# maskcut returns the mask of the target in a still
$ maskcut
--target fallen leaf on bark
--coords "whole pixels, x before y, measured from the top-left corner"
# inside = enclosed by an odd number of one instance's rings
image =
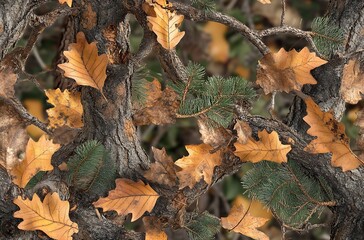
[[[132,215],[131,221],[133,222],[140,218],[146,211],[151,212],[154,207],[159,196],[149,185],[145,185],[142,181],[134,182],[128,179],[116,179],[116,188],[110,191],[107,197],[101,198],[97,201],[92,204],[97,208],[101,208],[105,211],[114,210],[120,215],[126,215],[130,212]]]
[[[60,127],[66,125],[72,128],[82,128],[83,124],[82,120],[83,108],[81,102],[81,94],[78,92],[70,92],[66,89],[63,93],[59,88],[55,90],[46,90],[46,94],[49,99],[47,101],[54,106],[54,107],[47,110],[49,122],[49,126],[53,128]]]
[[[265,55],[259,62],[259,66],[257,72],[257,82],[262,88],[265,94],[275,91],[283,91],[288,93],[294,90],[300,91],[304,84],[317,84],[316,80],[312,77],[310,71],[328,62],[316,56],[316,54],[309,51],[307,47],[298,52],[294,49],[288,52],[286,52],[282,47],[277,53]]]
[[[269,133],[265,130],[258,132],[258,136],[260,140],[256,141],[251,136],[246,143],[242,144],[238,142],[234,144],[236,149],[234,154],[239,157],[241,161],[247,161],[255,163],[265,160],[280,163],[287,162],[287,154],[291,149],[291,145],[284,145],[280,142],[279,137],[277,132],[273,131]]]
[[[350,149],[349,140],[345,133],[345,126],[335,120],[332,113],[328,112],[322,112],[320,108],[311,98],[307,98],[305,101],[307,108],[306,107],[307,115],[302,119],[311,126],[307,131],[308,134],[317,138],[311,141],[305,150],[312,153],[332,153],[331,162],[332,166],[337,167],[341,167],[343,171],[354,170],[364,163],[363,160],[359,159]]]
[[[147,85],[146,88],[147,89],[146,96],[146,105],[143,107],[137,110],[133,116],[133,121],[135,125],[147,125],[152,124],[161,125],[165,124],[174,123],[176,119],[176,113],[179,106],[177,99],[177,95],[172,89],[168,87],[162,91],[160,82],[155,79]]]
[[[29,139],[26,149],[25,157],[23,161],[17,164],[12,168],[11,173],[13,178],[13,182],[20,187],[24,188],[33,176],[40,171],[49,171],[53,169],[51,162],[51,158],[54,153],[58,150],[60,146],[59,144],[55,144],[50,140],[46,139],[46,135],[44,135],[36,142],[31,139]]]
[[[29,137],[25,129],[26,125],[22,118],[9,106],[1,102],[0,103],[0,159],[0,165],[9,171],[13,167],[20,162],[25,152],[26,145],[28,141]]]
[[[242,144],[245,144],[251,136],[252,132],[252,131],[248,123],[244,121],[237,119],[236,123],[234,126],[234,130],[238,131],[237,132],[238,139],[237,141]]]
[[[217,147],[227,145],[232,138],[232,135],[230,130],[223,127],[216,127],[210,126],[212,125],[207,122],[209,120],[207,119],[198,119],[199,132],[200,132],[203,143],[210,145],[213,147]]]
[[[107,77],[106,73],[106,69],[108,61],[106,54],[98,55],[98,50],[96,44],[96,42],[88,43],[83,32],[79,32],[76,37],[76,43],[72,43],[69,47],[69,51],[64,51],[64,55],[69,61],[69,62],[57,65],[58,67],[65,71],[64,76],[74,79],[78,85],[89,86],[93,88],[98,89],[103,95],[103,88],[105,81]]]
[[[167,234],[163,231],[161,223],[157,217],[144,217],[143,220],[144,226],[146,230],[146,233],[145,240],[167,240]]]
[[[155,162],[150,165],[150,169],[148,170],[144,173],[144,177],[152,182],[153,182],[172,187],[176,185],[177,178],[175,170],[175,167],[173,159],[169,156],[167,154],[164,148],[162,150],[152,147],[152,149],[154,156]]]
[[[61,240],[71,240],[73,234],[78,232],[78,227],[77,223],[72,222],[69,217],[69,210],[70,206],[68,201],[62,201],[57,193],[48,193],[42,203],[37,194],[34,194],[32,200],[27,199],[23,200],[20,195],[13,201],[21,209],[14,213],[14,218],[22,218],[23,220],[18,226],[19,229],[31,231],[40,230],[47,234],[50,238]]]
[[[233,203],[233,205],[228,216],[221,218],[221,223],[222,227],[228,230],[236,232],[257,240],[269,240],[269,237],[265,234],[257,229],[265,224],[269,219],[260,217],[253,216],[250,212],[250,208],[246,209],[244,207],[242,198],[237,198]]]
[[[7,68],[1,69],[1,65],[0,67],[0,98],[9,98],[13,97],[15,92],[14,87],[15,84],[17,80],[17,75],[13,73],[10,69]]]
[[[72,7],[72,1],[74,0],[59,0],[59,2],[60,4],[67,3],[68,6],[71,7]]]
[[[177,177],[179,178],[180,184],[179,188],[181,189],[185,187],[191,188],[202,179],[209,185],[212,183],[213,174],[215,167],[221,165],[222,160],[221,157],[221,150],[211,154],[210,151],[214,149],[210,145],[204,144],[198,145],[185,145],[186,149],[190,155],[184,157],[180,159],[174,163],[183,169],[177,173]]]
[[[151,29],[157,36],[157,41],[161,44],[164,49],[170,50],[174,48],[178,44],[185,34],[185,32],[180,32],[178,28],[182,24],[184,17],[183,15],[179,15],[174,11],[169,10],[164,8],[159,4],[154,4],[152,5],[155,15],[147,16],[147,19],[150,24]],[[152,9],[144,8],[147,14],[152,14]],[[168,5],[171,6],[171,4]]]
[[[344,66],[343,74],[340,91],[342,98],[348,103],[353,104],[357,104],[362,98],[360,93],[364,93],[364,75],[360,68],[360,63],[359,61],[355,59],[356,60],[350,60],[349,63]]]

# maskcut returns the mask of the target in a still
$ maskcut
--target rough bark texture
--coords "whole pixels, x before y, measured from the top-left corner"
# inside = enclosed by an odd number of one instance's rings
[[[71,20],[66,33],[74,38],[76,32],[81,31],[85,32],[89,42],[97,40],[99,52],[107,53],[112,62],[108,67],[104,91],[107,101],[96,90],[86,87],[82,88],[82,101],[84,109],[84,128],[72,144],[62,147],[52,160],[55,166],[72,154],[75,146],[86,139],[96,139],[102,142],[110,152],[118,167],[119,176],[130,178],[140,178],[144,170],[148,168],[149,161],[140,144],[132,121],[131,98],[131,77],[143,58],[154,50],[164,70],[173,81],[185,81],[184,67],[175,51],[168,52],[159,47],[146,25],[146,19],[141,7],[142,0],[74,0],[72,10],[63,5],[48,13],[40,15],[36,15],[36,9],[46,1],[28,0],[23,1],[5,0],[0,2],[0,61],[10,63],[16,70],[22,71],[20,62],[24,62],[40,31],[53,23],[56,17],[65,16]],[[304,103],[297,97],[291,109],[287,125],[278,121],[259,117],[242,116],[256,131],[263,128],[277,131],[283,142],[287,142],[290,137],[295,143],[289,158],[299,162],[309,173],[326,178],[332,188],[338,205],[331,209],[335,214],[332,237],[336,239],[362,239],[364,231],[364,172],[363,168],[343,173],[340,169],[331,167],[328,154],[315,155],[307,154],[303,149],[312,138],[306,134],[307,126],[301,118],[306,115]],[[318,83],[315,87],[305,87],[304,92],[314,98],[324,110],[334,109],[336,118],[340,119],[345,109],[345,105],[339,94],[342,69],[348,58],[354,55],[362,57],[362,52],[355,52],[364,48],[364,36],[362,32],[364,24],[364,2],[360,0],[331,0],[329,7],[328,16],[342,28],[348,37],[343,51],[334,56],[326,65],[313,71]],[[78,223],[81,232],[74,236],[75,239],[142,239],[144,235],[140,233],[130,232],[112,221],[98,218],[88,198],[70,217]],[[183,225],[182,217],[185,213],[184,207],[197,199],[208,187],[201,181],[192,189],[166,189],[159,186],[153,186],[162,195],[152,214],[166,218],[171,227],[179,228]],[[40,239],[36,233],[19,231],[16,226],[20,223],[11,216],[17,207],[12,202],[13,198],[21,193],[20,189],[13,185],[5,171],[0,168],[0,238],[15,239]],[[195,9],[190,9],[186,6],[176,4],[178,10],[190,19],[199,21],[214,20],[229,25],[252,41],[262,53],[268,51],[258,34],[251,31],[244,25],[228,17],[215,13],[202,14]],[[135,55],[130,54],[128,38],[130,33],[127,14],[133,13],[145,32],[139,51]],[[215,169],[214,183],[238,170],[242,164],[239,159],[230,153],[226,153],[223,164]],[[32,27],[32,37],[25,48],[10,51],[28,26]],[[97,15],[95,24],[90,27],[82,17],[89,4]],[[111,38],[105,33],[105,29],[113,33]]]

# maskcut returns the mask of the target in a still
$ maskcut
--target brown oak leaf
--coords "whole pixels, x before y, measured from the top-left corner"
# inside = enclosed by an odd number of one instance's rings
[[[343,74],[340,91],[342,97],[345,101],[346,102],[352,104],[357,104],[362,98],[360,93],[364,93],[364,75],[360,68],[360,63],[356,59],[354,60],[350,60],[344,67]]]

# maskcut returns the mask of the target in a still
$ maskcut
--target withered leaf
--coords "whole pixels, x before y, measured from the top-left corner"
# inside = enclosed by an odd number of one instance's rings
[[[209,185],[212,183],[212,179],[215,167],[221,165],[222,160],[221,157],[221,150],[214,153],[209,152],[214,149],[210,145],[204,144],[198,145],[185,145],[186,149],[190,155],[184,157],[180,159],[174,163],[183,169],[177,173],[177,177],[179,178],[180,184],[179,188],[181,189],[185,187],[191,188],[202,179]]]
[[[19,229],[31,231],[40,230],[47,234],[50,238],[61,240],[71,240],[73,234],[78,232],[78,227],[77,223],[72,222],[69,217],[69,210],[70,206],[68,201],[62,201],[57,193],[48,193],[42,203],[37,194],[34,194],[32,200],[27,199],[23,200],[20,195],[13,201],[21,209],[14,213],[14,217],[18,218],[22,218],[23,220],[18,226]]]
[[[234,130],[238,131],[237,132],[238,139],[237,141],[242,144],[245,144],[251,136],[252,132],[252,131],[248,123],[244,121],[237,119],[236,123],[234,126]]]
[[[66,125],[72,128],[79,128],[83,127],[82,116],[83,112],[83,108],[81,102],[81,94],[78,92],[70,92],[66,89],[63,93],[59,88],[55,90],[48,90],[45,92],[48,98],[48,102],[54,106],[54,107],[47,110],[49,122],[49,126],[53,128],[60,127]]]
[[[164,148],[162,150],[152,147],[152,149],[154,156],[155,162],[150,165],[150,169],[148,170],[144,173],[144,177],[152,182],[154,182],[171,187],[175,186],[176,184],[177,178],[175,170],[175,167],[173,159],[169,156],[167,154]]]
[[[266,223],[270,219],[259,217],[254,216],[249,212],[250,208],[246,209],[244,206],[242,198],[238,197],[234,202],[232,207],[228,216],[221,218],[221,223],[222,227],[228,230],[236,232],[252,238],[258,240],[269,240],[269,237],[265,234],[257,229]]]
[[[357,104],[362,98],[360,93],[364,93],[364,75],[360,68],[360,64],[358,60],[354,59],[355,60],[350,60],[344,67],[343,74],[340,91],[342,98],[348,103],[353,104]]]
[[[283,91],[288,93],[294,90],[300,91],[304,84],[317,84],[316,80],[312,77],[310,71],[328,62],[316,56],[316,54],[309,51],[307,47],[298,52],[294,49],[288,52],[281,48],[278,53],[265,55],[259,62],[259,67],[257,71],[257,82],[262,88],[265,94],[275,91]]]
[[[1,69],[3,68],[0,65],[0,98],[8,98],[13,97],[15,92],[14,90],[14,86],[17,80],[17,75],[12,71],[8,68]]]
[[[331,112],[322,112],[320,108],[311,98],[305,99],[307,115],[303,118],[305,122],[309,124],[310,128],[307,131],[308,134],[317,138],[311,141],[305,150],[314,153],[332,153],[331,164],[335,167],[341,167],[343,171],[354,170],[364,163],[363,160],[359,159],[350,149],[349,140],[345,133],[345,126],[335,120]]]
[[[172,89],[168,87],[162,91],[160,82],[155,79],[151,82],[146,85],[147,93],[146,91],[147,98],[145,106],[137,110],[133,116],[133,120],[135,125],[147,125],[152,124],[161,125],[165,124],[174,123],[176,119],[176,113],[179,106],[177,99],[177,95]]]
[[[76,37],[77,42],[69,45],[69,51],[64,51],[64,55],[70,61],[67,63],[59,64],[58,67],[65,71],[64,76],[74,79],[78,85],[89,86],[99,90],[103,94],[102,90],[107,77],[106,73],[106,69],[108,61],[106,54],[98,55],[98,51],[97,49],[96,42],[88,43],[83,32],[79,32]]]
[[[70,7],[72,7],[72,1],[74,0],[59,0],[59,3],[61,4],[68,3],[66,4]]]
[[[200,132],[203,143],[210,145],[213,147],[220,147],[228,144],[231,139],[232,139],[232,135],[230,130],[223,127],[218,127],[210,126],[212,125],[207,122],[209,120],[205,119],[198,119],[199,132]]]
[[[279,137],[277,132],[273,131],[269,133],[265,130],[258,132],[259,141],[255,141],[251,136],[246,143],[242,144],[238,142],[234,144],[236,151],[233,153],[237,156],[243,161],[247,161],[255,163],[261,161],[265,160],[280,163],[287,162],[287,154],[291,149],[291,145],[284,145],[280,142]]]
[[[107,197],[101,198],[97,201],[92,204],[98,208],[103,208],[104,211],[114,210],[120,215],[126,215],[131,212],[132,216],[131,222],[133,222],[140,218],[146,211],[151,212],[154,207],[159,196],[149,185],[145,185],[142,181],[134,182],[128,179],[116,179],[116,188],[110,191]]]
[[[167,240],[167,235],[163,230],[160,222],[158,218],[156,217],[145,217],[144,216],[143,221],[146,231],[146,233],[145,240]]]
[[[46,135],[44,135],[36,142],[31,139],[29,139],[26,149],[25,157],[23,161],[17,164],[12,168],[11,173],[13,178],[13,182],[20,187],[24,188],[33,176],[40,171],[49,171],[53,169],[51,162],[51,158],[54,153],[60,148],[60,144],[55,144],[50,140],[46,139]]]
[[[265,4],[271,4],[271,0],[258,0],[260,3]]]

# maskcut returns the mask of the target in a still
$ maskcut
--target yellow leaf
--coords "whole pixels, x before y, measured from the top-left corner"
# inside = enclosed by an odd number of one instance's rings
[[[60,4],[67,3],[68,6],[71,7],[72,7],[72,0],[59,0],[59,2]]]
[[[45,122],[46,121],[46,117],[43,104],[39,99],[27,99],[23,101],[23,104],[26,109],[27,109],[30,114],[38,118],[41,122]],[[31,125],[26,128],[26,129],[29,135],[34,139],[38,139],[45,133],[41,129],[34,125]]]
[[[59,149],[60,145],[58,144],[53,144],[51,140],[46,139],[45,135],[44,135],[36,142],[31,139],[29,139],[26,149],[25,158],[23,161],[16,165],[14,167],[11,171],[11,175],[13,176],[13,182],[20,187],[24,188],[33,176],[40,171],[49,171],[53,169],[51,162],[51,158],[54,153]]]
[[[204,27],[203,31],[210,35],[211,39],[211,41],[209,44],[208,49],[208,53],[211,58],[216,62],[219,62],[224,63],[228,60],[229,56],[229,44],[226,39],[225,34],[227,33],[228,27],[220,23],[209,21]]]
[[[269,240],[269,237],[262,232],[257,229],[265,224],[269,219],[260,217],[256,217],[252,215],[249,208],[245,208],[242,198],[238,197],[234,202],[232,207],[228,216],[221,218],[221,223],[222,227],[228,230],[236,232],[252,238],[258,240]]]
[[[233,153],[237,156],[243,161],[247,161],[255,163],[265,160],[280,163],[287,162],[287,154],[291,149],[291,145],[284,145],[280,143],[279,137],[277,132],[273,131],[270,134],[265,130],[258,132],[259,141],[255,141],[251,136],[245,144],[238,143],[238,142],[234,144],[236,151]]]
[[[335,167],[342,167],[343,172],[344,171],[352,170],[357,168],[364,163],[361,159],[360,159],[351,151],[348,138],[345,133],[345,126],[335,120],[332,113],[328,112],[322,112],[320,108],[311,98],[307,98],[305,101],[307,108],[307,115],[302,119],[311,126],[307,132],[309,135],[317,137],[317,138],[311,141],[305,150],[314,153],[332,153],[331,164]]]
[[[162,150],[152,147],[152,149],[154,156],[155,162],[150,165],[150,169],[145,172],[144,175],[145,178],[152,182],[154,182],[171,187],[175,186],[176,184],[177,178],[175,170],[175,167],[173,159],[169,156],[167,154],[164,148]]]
[[[360,68],[360,63],[359,61],[355,59],[356,60],[350,60],[349,63],[344,66],[342,81],[340,91],[342,98],[348,103],[353,104],[357,104],[362,98],[360,93],[364,93],[364,77],[363,73]]]
[[[55,128],[60,127],[66,125],[73,128],[79,128],[83,127],[82,116],[83,112],[83,108],[81,102],[80,93],[76,92],[70,92],[66,89],[63,93],[59,88],[55,90],[46,90],[46,94],[48,98],[48,102],[55,106],[47,110],[50,127]]]
[[[262,88],[266,94],[276,91],[283,91],[288,93],[293,90],[300,91],[304,84],[317,84],[316,80],[312,77],[310,71],[328,62],[316,56],[316,54],[309,51],[307,47],[298,52],[294,49],[288,52],[287,52],[282,48],[278,53],[265,55],[259,62],[259,67],[257,71],[257,82]]]
[[[158,218],[156,217],[145,217],[144,216],[143,221],[146,231],[146,233],[145,240],[167,240],[167,234],[164,232],[163,232],[161,224]]]
[[[19,206],[20,210],[14,213],[14,217],[18,218],[22,218],[23,220],[18,226],[19,229],[31,231],[40,230],[47,234],[50,238],[61,240],[71,240],[73,234],[78,232],[78,227],[77,223],[72,222],[69,217],[69,201],[62,201],[57,193],[48,193],[42,203],[37,194],[34,194],[32,200],[23,200],[20,195],[15,200],[14,198],[14,203]]]
[[[157,35],[157,40],[165,49],[170,50],[174,48],[180,41],[184,37],[185,32],[180,32],[178,28],[182,23],[184,16],[182,15],[178,15],[173,11],[168,10],[157,4],[153,4],[153,9],[156,15],[157,16],[148,16],[147,19],[151,26],[151,30]],[[151,14],[151,12],[147,10],[146,14]]]
[[[210,145],[204,144],[198,145],[185,145],[186,149],[190,155],[184,157],[180,159],[175,162],[175,164],[183,169],[176,174],[180,181],[180,189],[187,187],[191,188],[202,179],[209,185],[212,183],[213,172],[215,167],[221,165],[221,150],[211,154],[210,151],[214,149]]]
[[[149,185],[145,185],[142,181],[134,182],[128,179],[116,179],[116,188],[110,191],[108,197],[102,198],[92,204],[98,208],[103,208],[104,211],[114,210],[120,215],[126,215],[131,212],[132,216],[132,222],[140,218],[146,211],[151,212],[154,207],[159,196]]]
[[[89,86],[99,90],[103,94],[102,90],[107,76],[106,73],[106,69],[108,61],[106,53],[98,56],[98,52],[96,42],[89,44],[88,43],[83,32],[79,32],[76,38],[77,42],[69,45],[69,51],[64,51],[64,55],[70,61],[67,63],[59,64],[58,67],[65,71],[64,76],[74,79],[78,85]]]

